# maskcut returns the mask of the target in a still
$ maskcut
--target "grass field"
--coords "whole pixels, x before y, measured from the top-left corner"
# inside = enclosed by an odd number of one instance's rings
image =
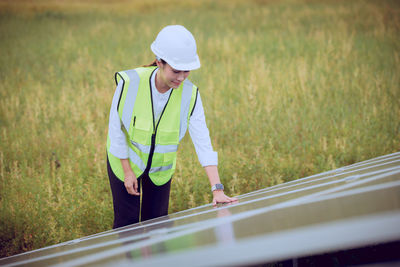
[[[400,150],[400,3],[396,1],[327,0],[247,1],[234,0],[226,1],[189,0],[119,1],[86,0],[80,1],[0,1],[0,257],[11,255],[110,229],[113,221],[112,204],[105,164],[105,145],[110,104],[115,87],[113,76],[115,71],[129,69],[151,62],[154,57],[149,48],[158,31],[167,24],[183,24],[193,33],[197,41],[202,68],[193,72],[189,77],[200,89],[214,148],[219,154],[219,171],[228,195],[237,195]],[[172,184],[170,213],[211,202],[208,180],[196,156],[188,134],[180,146],[177,171]]]

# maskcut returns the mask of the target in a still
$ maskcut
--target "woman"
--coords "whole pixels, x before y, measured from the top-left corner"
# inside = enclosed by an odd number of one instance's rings
[[[218,173],[217,164],[217,154],[212,148],[208,129],[205,122],[204,112],[199,92],[196,86],[186,79],[191,71],[200,67],[195,39],[187,29],[179,25],[171,25],[162,29],[150,47],[157,58],[153,63],[147,66],[131,70],[118,72],[115,76],[117,87],[113,100],[110,113],[109,130],[107,142],[107,163],[114,208],[114,228],[162,216],[167,215],[169,199],[171,179],[176,166],[176,153],[179,143],[188,128],[200,162],[204,168],[211,184],[213,195],[213,204],[235,202],[237,198],[231,198],[225,195]],[[142,196],[142,202],[140,207],[140,192]]]

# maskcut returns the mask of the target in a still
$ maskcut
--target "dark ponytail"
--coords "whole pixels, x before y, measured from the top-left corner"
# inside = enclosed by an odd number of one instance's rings
[[[145,65],[142,66],[144,67],[148,67],[157,66],[156,62],[156,58],[152,63]],[[167,62],[162,59],[159,60],[164,64]]]

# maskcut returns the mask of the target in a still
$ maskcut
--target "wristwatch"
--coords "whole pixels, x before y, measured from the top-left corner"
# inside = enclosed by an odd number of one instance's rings
[[[223,184],[216,184],[212,186],[211,189],[212,192],[216,190],[224,190],[224,188]]]

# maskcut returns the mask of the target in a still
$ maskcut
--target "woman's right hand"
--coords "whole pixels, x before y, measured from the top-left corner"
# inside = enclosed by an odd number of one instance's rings
[[[128,193],[128,194],[135,195],[139,196],[138,183],[136,176],[133,171],[129,163],[129,160],[127,159],[121,159],[121,164],[123,168],[125,177],[124,178],[124,185]]]
[[[132,172],[125,173],[124,182],[125,187],[128,193],[132,195],[139,195],[138,187],[138,183],[137,179],[135,175],[132,170]]]

